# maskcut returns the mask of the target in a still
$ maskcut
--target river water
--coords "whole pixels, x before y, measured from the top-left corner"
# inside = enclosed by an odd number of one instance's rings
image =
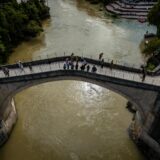
[[[144,158],[130,139],[127,132],[127,128],[131,122],[132,116],[125,108],[127,100],[119,95],[101,87],[89,83],[74,81],[60,81],[47,83],[32,87],[16,95],[15,99],[18,115],[18,121],[8,141],[0,150],[0,160],[144,160]],[[136,21],[120,19],[115,19],[105,16],[103,11],[98,11],[97,7],[91,7],[83,0],[49,0],[48,3],[51,8],[51,19],[44,23],[45,32],[31,41],[23,43],[15,49],[15,52],[10,56],[9,63],[12,63],[20,59],[27,60],[41,56],[41,58],[47,56],[63,55],[64,52],[69,53],[73,52],[79,55],[88,55],[98,57],[98,53],[103,52],[106,58],[123,61],[130,63],[142,64],[144,59],[140,52],[139,46],[144,34],[147,30],[155,33],[155,28],[146,24],[142,24]]]

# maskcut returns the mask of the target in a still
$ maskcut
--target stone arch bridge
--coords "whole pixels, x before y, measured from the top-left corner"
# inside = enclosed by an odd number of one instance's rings
[[[16,111],[14,105],[13,97],[19,92],[29,87],[39,84],[52,81],[63,80],[76,80],[88,82],[101,86],[118,93],[128,99],[135,106],[137,110],[136,114],[135,119],[130,128],[130,132],[133,139],[137,142],[143,146],[149,155],[153,155],[156,157],[160,157],[160,91],[160,77],[155,74],[157,73],[148,72],[148,73],[144,81],[142,83],[142,72],[140,68],[132,67],[127,67],[123,65],[118,64],[114,64],[111,66],[110,62],[105,62],[103,68],[101,68],[100,61],[91,58],[83,57],[86,61],[91,67],[94,65],[97,67],[96,73],[73,69],[64,70],[63,65],[66,58],[71,58],[68,56],[64,56],[62,57],[58,57],[28,62],[23,63],[24,70],[20,69],[17,64],[2,66],[0,70],[0,118],[1,122],[0,127],[0,144],[3,144],[6,140],[13,126],[16,121]],[[9,76],[5,76],[2,70],[3,67],[7,67],[9,70]],[[32,66],[32,70],[28,69],[30,64]],[[79,62],[79,66],[82,64]]]

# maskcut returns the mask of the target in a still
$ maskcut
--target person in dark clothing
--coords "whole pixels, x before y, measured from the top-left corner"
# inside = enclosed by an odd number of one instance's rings
[[[75,67],[76,70],[78,70],[78,62],[77,60]]]
[[[5,76],[6,76],[6,72],[4,67],[2,67],[2,70]]]
[[[103,56],[103,52],[99,54],[99,60],[101,60]]]
[[[104,66],[104,59],[102,59],[101,62],[101,68],[105,67]]]
[[[66,70],[67,64],[66,66],[66,62],[65,64],[64,62],[63,69]]]
[[[146,74],[144,71],[142,78],[142,82],[145,80]]]
[[[30,70],[31,72],[32,70],[32,66],[30,62],[28,66]]]
[[[9,76],[9,70],[6,66],[4,69],[5,76],[6,75],[8,78]]]
[[[112,71],[113,65],[113,59],[110,64],[110,68]]]
[[[74,65],[75,64],[71,63],[71,70],[74,70]]]
[[[85,69],[85,65],[83,65],[80,67],[83,72]]]
[[[145,80],[146,74],[145,68],[142,64],[141,69],[142,67],[142,82]]]
[[[17,64],[22,71],[24,71],[24,69],[23,65],[21,61],[18,61]]]
[[[141,69],[142,67],[142,74],[146,73],[145,72],[145,68],[142,64]]]
[[[89,72],[90,68],[89,64],[88,66],[87,64],[87,72]]]
[[[92,71],[94,74],[97,70],[96,66],[94,65],[93,64]]]
[[[75,61],[74,60],[74,53],[72,53],[70,57],[71,62]]]

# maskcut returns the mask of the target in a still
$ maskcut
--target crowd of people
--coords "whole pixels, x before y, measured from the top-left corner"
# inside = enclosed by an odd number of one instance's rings
[[[97,71],[97,68],[94,64],[91,69],[91,67],[86,61],[84,58],[79,58],[78,56],[74,56],[74,53],[72,53],[70,58],[66,58],[66,59],[64,63],[63,68],[65,71],[66,69],[69,70],[67,69],[75,70],[73,69],[78,70],[85,71],[89,72],[90,71],[94,73]],[[101,65],[103,69],[104,61],[105,60],[103,60]]]

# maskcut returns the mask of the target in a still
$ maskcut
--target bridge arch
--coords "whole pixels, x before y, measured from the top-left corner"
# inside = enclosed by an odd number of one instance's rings
[[[139,112],[141,117],[142,121],[144,121],[146,114],[142,105],[139,100],[140,99],[142,98],[142,94],[141,96],[142,90],[140,89],[138,89],[133,86],[127,86],[126,82],[123,84],[118,79],[119,83],[115,82],[108,80],[102,76],[102,77],[92,73],[88,73],[80,71],[77,71],[75,72],[71,70],[66,71],[62,70],[56,72],[50,76],[47,75],[48,78],[45,77],[47,76],[41,75],[37,75],[37,77],[32,77],[32,80],[28,79],[29,80],[26,79],[22,81],[15,82],[7,84],[8,89],[9,87],[9,92],[6,98],[4,99],[3,104],[3,106],[7,102],[19,92],[30,87],[40,84],[54,81],[71,80],[82,81],[91,83],[102,87],[110,90],[124,97],[128,100],[131,101]]]

